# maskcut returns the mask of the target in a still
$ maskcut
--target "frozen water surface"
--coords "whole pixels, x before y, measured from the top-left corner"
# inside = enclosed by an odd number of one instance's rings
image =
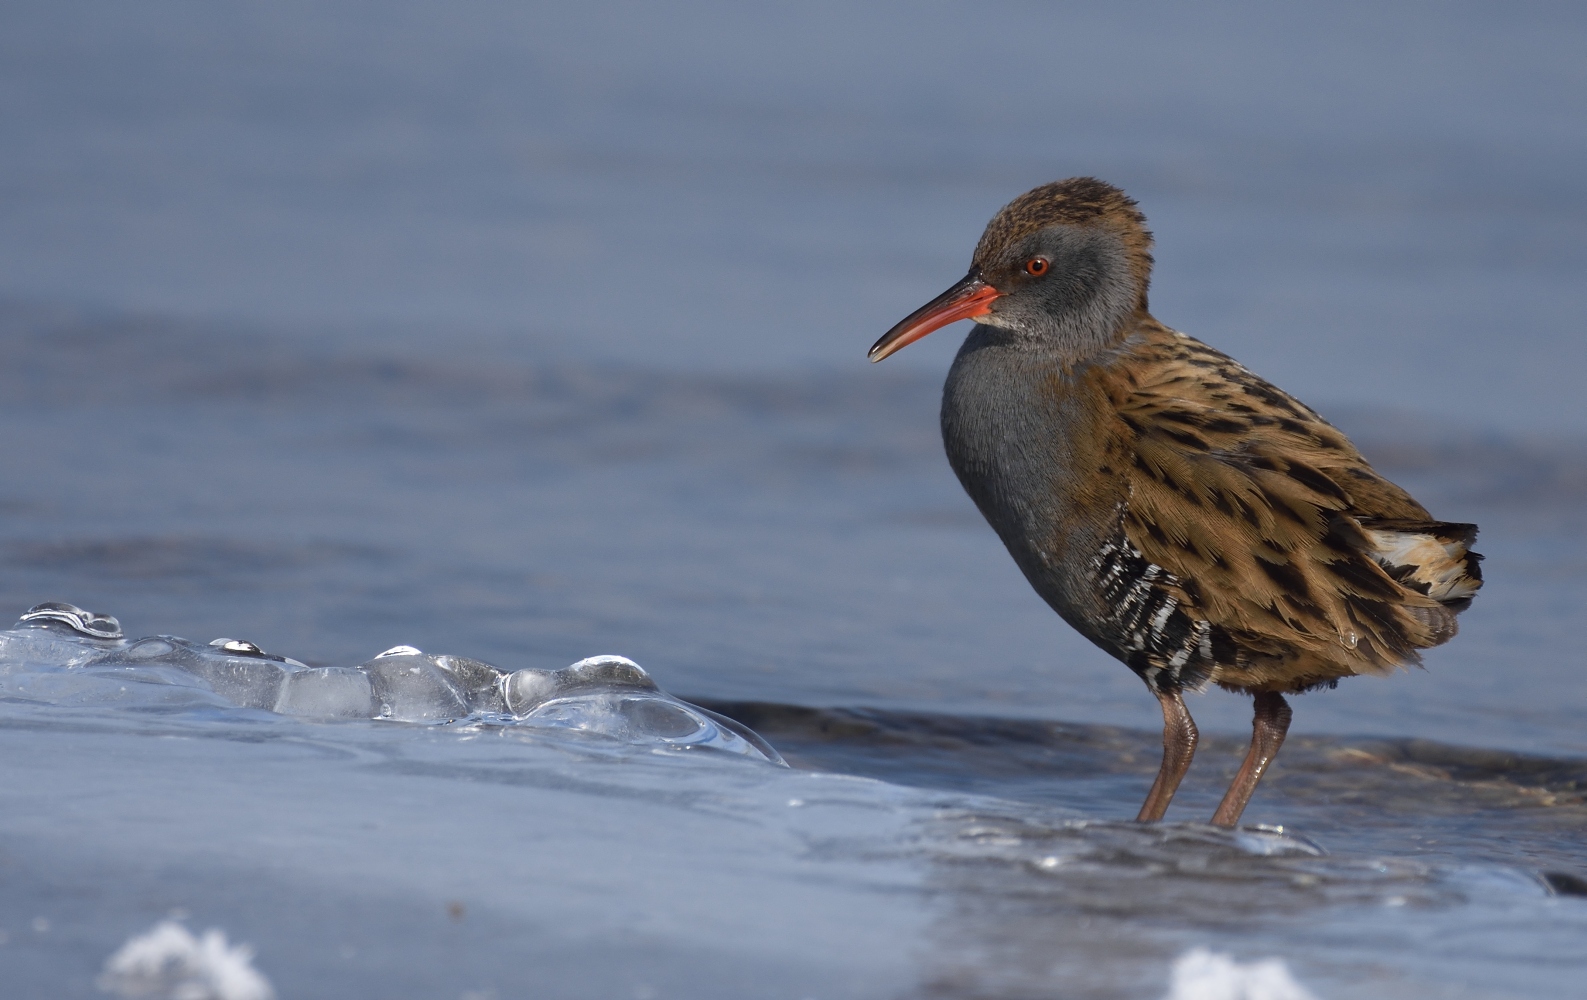
[[[1149,775],[1150,734],[1074,726],[721,704],[774,734],[797,768],[776,767],[757,754],[702,752],[659,739],[620,738],[482,718],[441,725],[368,720],[317,721],[152,694],[131,698],[102,685],[103,696],[48,701],[7,692],[0,719],[8,890],[0,900],[8,979],[25,995],[88,996],[102,960],[130,933],[176,910],[219,925],[257,950],[257,966],[284,996],[497,995],[1034,996],[1060,981],[1080,995],[1160,996],[1176,955],[1209,944],[1251,960],[1280,954],[1318,996],[1533,996],[1577,968],[1587,911],[1572,875],[1587,767],[1529,759],[1495,760],[1447,746],[1299,740],[1265,797],[1263,813],[1292,819],[1307,835],[1272,826],[1229,831],[1186,823],[1147,827],[1111,818]],[[1228,738],[1208,748],[1228,771],[1236,748]],[[174,682],[148,673],[125,684],[155,691]],[[1203,781],[1190,803],[1208,809],[1216,790]],[[610,678],[583,678],[581,690],[610,690]]]
[[[45,602],[24,613],[14,628],[0,633],[0,690],[20,701],[79,705],[106,704],[145,709],[197,702],[320,719],[376,719],[410,723],[528,725],[640,744],[713,749],[783,763],[771,746],[743,724],[667,695],[638,664],[619,656],[591,657],[558,671],[527,668],[511,672],[465,657],[427,655],[413,646],[395,646],[355,668],[317,667],[264,651],[249,641],[220,638],[205,645],[169,634],[127,641],[116,618],[60,602]]]
[[[123,948],[171,919],[202,949],[212,927],[254,949],[253,966],[282,997],[1141,998],[1297,988],[1319,999],[1572,997],[1587,977],[1587,678],[1580,647],[1587,588],[1587,358],[1582,354],[1584,17],[1570,6],[972,5],[740,5],[20,3],[0,10],[0,606],[17,611],[53,598],[115,614],[126,628],[60,604],[0,634],[0,972],[8,997],[95,997]],[[1479,522],[1488,587],[1426,669],[1301,698],[1290,742],[1235,833],[1200,827],[1239,760],[1249,703],[1217,693],[1193,701],[1206,743],[1165,827],[1129,824],[1158,758],[1156,707],[1131,675],[1077,638],[1033,596],[949,474],[936,437],[936,394],[956,337],[947,330],[874,369],[862,354],[881,331],[959,276],[985,218],[1027,186],[1078,172],[1114,179],[1140,198],[1159,239],[1153,310],[1317,405],[1442,518]]]

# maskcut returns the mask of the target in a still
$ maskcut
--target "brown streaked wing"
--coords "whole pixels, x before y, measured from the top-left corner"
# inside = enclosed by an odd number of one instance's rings
[[[1126,535],[1145,557],[1179,577],[1188,602],[1209,621],[1228,629],[1256,657],[1324,661],[1349,673],[1384,670],[1418,659],[1416,651],[1440,641],[1424,610],[1436,602],[1395,582],[1373,559],[1357,517],[1430,520],[1428,513],[1402,490],[1377,475],[1344,436],[1313,411],[1210,347],[1166,328],[1155,327],[1118,370],[1129,370],[1110,385],[1118,422],[1111,457],[1127,478],[1129,500],[1123,523]]]

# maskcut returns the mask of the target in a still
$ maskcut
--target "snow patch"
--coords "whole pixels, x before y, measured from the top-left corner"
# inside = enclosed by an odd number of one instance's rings
[[[182,925],[167,919],[141,935],[135,935],[109,958],[96,984],[104,991],[139,1000],[273,1000],[275,994],[268,980],[252,966],[253,950],[245,944],[230,946],[223,931],[211,928],[198,938]]]
[[[1212,952],[1204,948],[1195,948],[1180,956],[1173,966],[1170,990],[1165,1000],[1318,1000],[1295,980],[1281,959],[1273,958],[1242,965],[1229,956]]]

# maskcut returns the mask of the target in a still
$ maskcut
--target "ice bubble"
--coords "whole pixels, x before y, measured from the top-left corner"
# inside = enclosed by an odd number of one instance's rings
[[[66,604],[48,602],[29,610],[12,630],[0,631],[0,693],[52,704],[227,705],[273,711],[283,715],[328,719],[381,719],[421,723],[442,723],[471,718],[480,722],[592,733],[629,743],[712,748],[783,764],[775,749],[746,726],[669,695],[637,664],[621,656],[595,656],[556,671],[528,668],[509,673],[486,662],[453,655],[431,655],[411,645],[394,646],[358,667],[311,667],[242,640],[222,638],[203,644],[167,634],[126,641],[115,619]]]
[[[377,696],[390,711],[383,710],[380,716],[409,721],[432,721],[458,718],[472,714],[503,714],[507,711],[503,688],[506,672],[488,663],[460,656],[427,654],[412,645],[399,645],[385,651],[359,668],[370,674]]]
[[[507,678],[503,686],[506,706],[511,713],[520,717],[530,716],[538,706],[550,699],[569,696],[579,692],[604,692],[623,691],[635,694],[654,694],[667,697],[643,668],[623,656],[603,655],[585,659],[560,670],[551,671],[529,668],[516,671]]]
[[[116,640],[124,637],[119,621],[114,616],[90,612],[71,604],[60,602],[44,602],[31,608],[19,618],[19,625],[28,622],[53,622],[67,625],[73,632],[97,639]]]
[[[252,966],[253,950],[245,944],[229,945],[223,931],[211,928],[198,938],[179,923],[165,920],[143,934],[132,937],[108,958],[96,984],[102,990],[122,997],[149,1000],[273,1000],[275,994],[269,981]]]
[[[73,605],[57,602],[47,602],[35,606],[22,615],[14,627],[0,632],[0,663],[10,670],[24,665],[67,668],[86,665],[126,645],[119,623],[111,616],[92,613]]]
[[[1243,964],[1226,955],[1215,953],[1203,948],[1194,948],[1181,956],[1173,966],[1170,991],[1165,1000],[1316,1000],[1315,996],[1294,979],[1281,959],[1274,958]]]
[[[191,673],[202,680],[217,694],[239,707],[275,710],[284,681],[292,670],[307,668],[296,661],[265,652],[251,642],[219,638],[206,646],[177,636],[163,635],[138,640],[100,659],[95,666],[171,666]]]
[[[378,718],[412,722],[432,722],[456,720],[471,715],[469,699],[455,677],[437,664],[436,659],[412,647],[398,646],[359,666],[368,677],[373,689]]]
[[[544,724],[599,733],[630,741],[639,738],[657,738],[670,742],[692,742],[706,731],[709,723],[676,703],[659,699],[606,694],[602,693],[553,699],[535,707],[525,718]]]
[[[657,685],[647,672],[636,663],[622,656],[602,655],[584,659],[556,672],[559,688],[564,691],[571,691],[581,687],[620,688],[630,688],[638,690],[657,691]]]
[[[708,747],[783,764],[781,756],[756,733],[734,721],[678,699],[661,690],[639,665],[620,656],[595,656],[558,671],[526,669],[513,672],[503,685],[507,709],[518,719],[527,724],[590,732],[632,743],[655,742],[673,746]]]
[[[558,694],[558,686],[555,672],[532,668],[525,668],[512,673],[503,681],[504,705],[511,714],[521,717],[527,715],[536,706]]]
[[[488,663],[460,656],[440,655],[434,658],[436,664],[451,675],[466,696],[473,713],[505,714],[508,710],[506,705],[504,683],[508,676],[506,672]]]
[[[353,668],[335,667],[315,668],[311,667],[289,673],[284,679],[274,711],[287,715],[316,718],[368,719],[374,715],[374,703],[371,680],[363,671]]]

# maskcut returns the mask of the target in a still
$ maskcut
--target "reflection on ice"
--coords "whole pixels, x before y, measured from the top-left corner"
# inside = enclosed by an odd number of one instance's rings
[[[1241,848],[1254,855],[1269,856],[1292,854],[1308,854],[1321,857],[1327,853],[1321,846],[1280,826],[1256,825],[1233,831],[1235,841]]]
[[[940,854],[959,863],[985,863],[1003,869],[1027,894],[1052,895],[1051,907],[1078,912],[1146,909],[1165,917],[1177,910],[1188,919],[1209,906],[1230,914],[1230,888],[1240,885],[1260,891],[1244,895],[1253,911],[1278,912],[1306,909],[1321,904],[1381,904],[1389,899],[1429,906],[1452,901],[1459,893],[1436,876],[1433,867],[1403,858],[1331,858],[1318,844],[1278,828],[1229,829],[1188,823],[1143,824],[1130,821],[1072,820],[1056,822],[1041,812],[1011,808],[1007,811],[947,811],[939,817],[933,839]]]
[[[265,651],[250,642],[224,638],[205,644],[166,634],[127,642],[116,619],[53,601],[30,609],[13,628],[0,633],[0,690],[36,701],[170,706],[172,687],[187,692],[178,702],[230,705],[302,717],[444,723],[467,719],[485,724],[530,726],[556,731],[578,731],[636,744],[711,748],[781,764],[783,760],[765,740],[743,725],[667,694],[638,664],[619,656],[597,656],[556,671],[522,669],[511,672],[467,657],[428,654],[410,645],[396,646],[355,667],[315,667]]]

